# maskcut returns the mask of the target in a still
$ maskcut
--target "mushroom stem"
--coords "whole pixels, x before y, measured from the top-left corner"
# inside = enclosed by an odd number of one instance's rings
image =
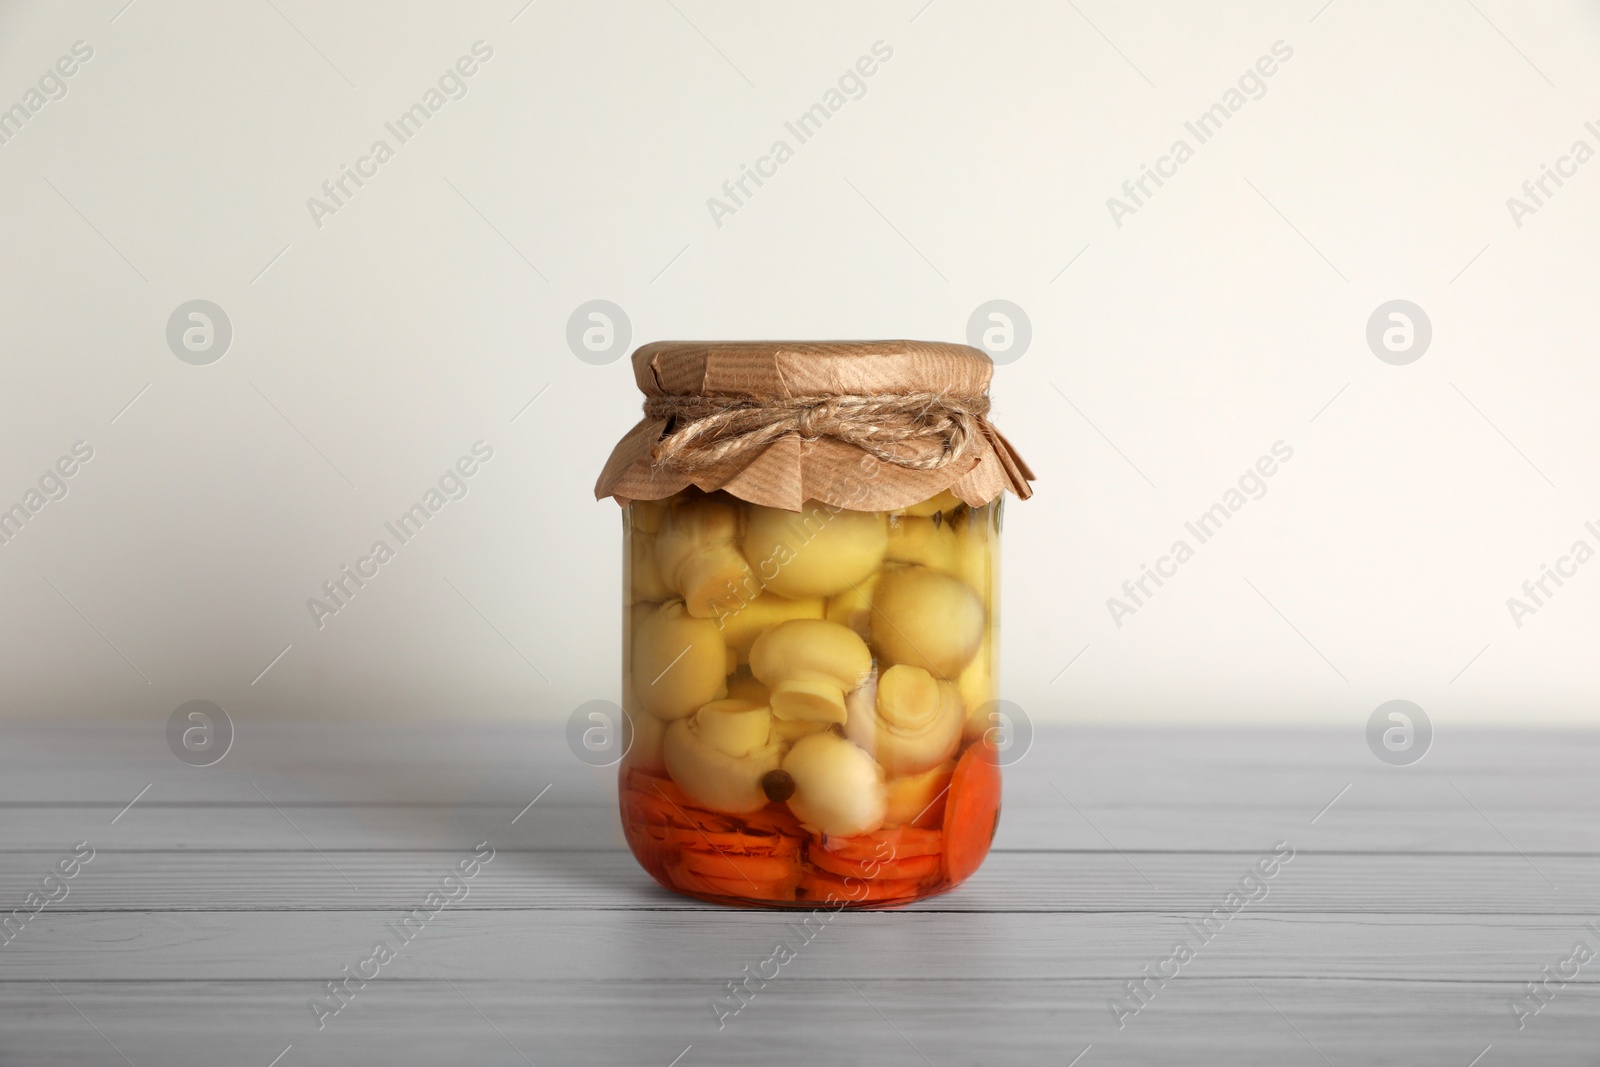
[[[862,638],[844,626],[819,619],[797,619],[781,623],[761,635],[751,647],[750,664],[753,676],[770,687],[772,708],[778,718],[788,720],[799,719],[843,724],[847,719],[843,693],[857,687],[871,673],[871,653]]]
[[[661,577],[672,590],[684,597],[689,614],[697,618],[712,618],[736,598],[739,590],[760,588],[736,545],[739,513],[735,507],[702,499],[678,501],[668,510],[655,537],[655,551]]]
[[[843,688],[824,681],[802,680],[784,680],[774,684],[771,691],[771,704],[774,715],[781,719],[817,721],[842,725],[847,719]]]

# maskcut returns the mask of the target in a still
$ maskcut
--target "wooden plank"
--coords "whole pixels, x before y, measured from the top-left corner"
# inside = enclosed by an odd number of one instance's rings
[[[71,883],[69,895],[49,911],[407,909],[416,907],[468,849],[415,852],[356,852],[304,849],[294,852],[99,852]],[[1425,855],[1301,852],[1267,884],[1267,895],[1249,908],[1261,912],[1339,911],[1381,914],[1577,914],[1600,910],[1600,861],[1593,857],[1456,854]],[[1105,852],[996,852],[972,879],[957,890],[914,906],[925,910],[1045,912],[1205,911],[1218,906],[1254,865],[1261,853],[1153,853],[1133,855]],[[681,910],[723,910],[658,888],[624,851],[503,851],[469,883],[469,907],[574,910],[646,908]],[[19,902],[57,859],[53,853],[0,854],[0,900]]]
[[[524,803],[547,784],[565,799],[598,801],[614,788],[614,771],[587,767],[570,755],[562,731],[546,721],[517,726],[402,724],[286,724],[243,726],[225,760],[208,769],[183,765],[166,748],[163,734],[150,726],[63,730],[0,723],[0,803],[91,802],[119,807],[149,784],[151,801],[259,801],[258,785],[276,801],[455,803],[471,800]],[[1029,753],[1007,769],[1008,790],[1019,800],[1053,793],[1052,782],[1077,803],[1181,806],[1213,803],[1310,806],[1307,818],[1348,783],[1352,800],[1406,804],[1452,794],[1451,782],[1472,781],[1471,797],[1497,806],[1600,811],[1600,732],[1459,730],[1443,733],[1424,760],[1405,769],[1382,765],[1367,751],[1361,731],[1295,730],[1068,728],[1042,723]]]
[[[1569,987],[1519,1033],[1505,1003],[1517,990],[1508,983],[1183,978],[1165,988],[1119,1031],[1106,1004],[1114,993],[1100,980],[807,979],[781,974],[719,1028],[710,1002],[720,991],[709,984],[631,980],[596,982],[413,981],[377,978],[319,1031],[303,985],[271,982],[118,983],[114,982],[0,982],[5,1061],[44,1067],[125,1062],[166,1067],[243,1063],[263,1067],[292,1044],[280,1067],[364,1063],[451,1063],[669,1066],[813,1063],[890,1067],[966,1064],[1067,1064],[1082,1054],[1077,1066],[1223,1063],[1245,1067],[1327,1063],[1384,1067],[1464,1067],[1489,1048],[1479,1067],[1507,1063],[1591,1067],[1600,1012],[1600,987]]]
[[[412,931],[407,943],[391,928],[403,915],[395,909],[333,912],[43,913],[0,952],[6,979],[294,980],[318,986],[370,956],[379,940],[398,950],[393,973],[412,978],[727,981],[770,956],[779,941],[803,950],[784,974],[824,978],[1096,979],[1117,987],[1169,956],[1180,938],[1196,951],[1189,976],[1527,982],[1568,956],[1578,939],[1600,947],[1600,938],[1584,927],[1594,916],[1416,916],[1246,912],[1216,925],[1208,943],[1194,929],[1199,913],[843,913],[830,916],[737,910],[584,912],[445,910]],[[1600,974],[1584,970],[1580,982],[1600,982]]]
[[[1210,801],[1185,804],[1065,801],[1052,790],[1042,795],[1008,785],[995,847],[1005,849],[1164,851],[1248,851],[1284,838],[1321,849],[1408,852],[1477,852],[1600,855],[1600,810],[1491,798],[1493,792],[1475,781],[1467,783],[1471,803],[1446,785],[1430,795],[1395,799],[1349,792],[1314,823],[1310,822],[1338,790],[1293,805]],[[487,838],[514,848],[615,850],[623,847],[615,799],[608,788],[586,792],[587,803],[551,791],[522,816],[536,789],[514,802],[342,804],[283,801],[275,808],[259,801],[168,803],[146,797],[111,825],[127,803],[0,807],[6,826],[0,845],[7,849],[60,850],[81,839],[115,848],[266,850],[306,848],[307,839],[323,849],[418,849],[459,847]]]

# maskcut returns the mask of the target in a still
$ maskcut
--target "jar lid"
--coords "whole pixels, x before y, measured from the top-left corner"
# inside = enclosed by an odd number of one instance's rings
[[[961,344],[904,340],[879,341],[654,342],[636,350],[632,358],[636,381],[646,400],[646,417],[617,444],[596,485],[596,498],[659,499],[693,485],[705,491],[719,489],[754,503],[796,511],[811,499],[854,510],[889,510],[909,506],[948,489],[968,504],[983,505],[1007,490],[1027,499],[1033,473],[985,416],[993,363],[983,351]]]

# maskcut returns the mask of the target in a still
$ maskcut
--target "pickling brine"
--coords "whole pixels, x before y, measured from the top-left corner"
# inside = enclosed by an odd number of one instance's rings
[[[653,878],[682,893],[731,902],[908,902],[956,885],[974,871],[987,853],[999,813],[999,772],[986,737],[997,693],[994,658],[1000,501],[973,508],[948,494],[893,512],[859,512],[814,503],[799,513],[753,505],[724,494],[690,490],[659,501],[633,501],[624,508],[626,616],[624,706],[634,728],[621,773],[623,827],[635,855]]]

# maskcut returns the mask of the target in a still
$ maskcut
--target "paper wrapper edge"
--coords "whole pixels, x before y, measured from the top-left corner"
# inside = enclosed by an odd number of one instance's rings
[[[970,506],[982,506],[1009,490],[1021,499],[1031,498],[1033,473],[1006,439],[985,422],[983,436],[967,460],[937,470],[916,470],[881,461],[858,447],[829,438],[805,442],[793,435],[780,438],[749,463],[732,463],[689,472],[651,463],[650,452],[666,424],[659,420],[643,420],[618,443],[595,485],[596,498],[613,497],[621,503],[631,500],[654,500],[670,496],[692,485],[704,491],[723,490],[740,499],[765,506],[798,512],[808,500],[858,511],[890,511],[914,505],[947,489]]]

